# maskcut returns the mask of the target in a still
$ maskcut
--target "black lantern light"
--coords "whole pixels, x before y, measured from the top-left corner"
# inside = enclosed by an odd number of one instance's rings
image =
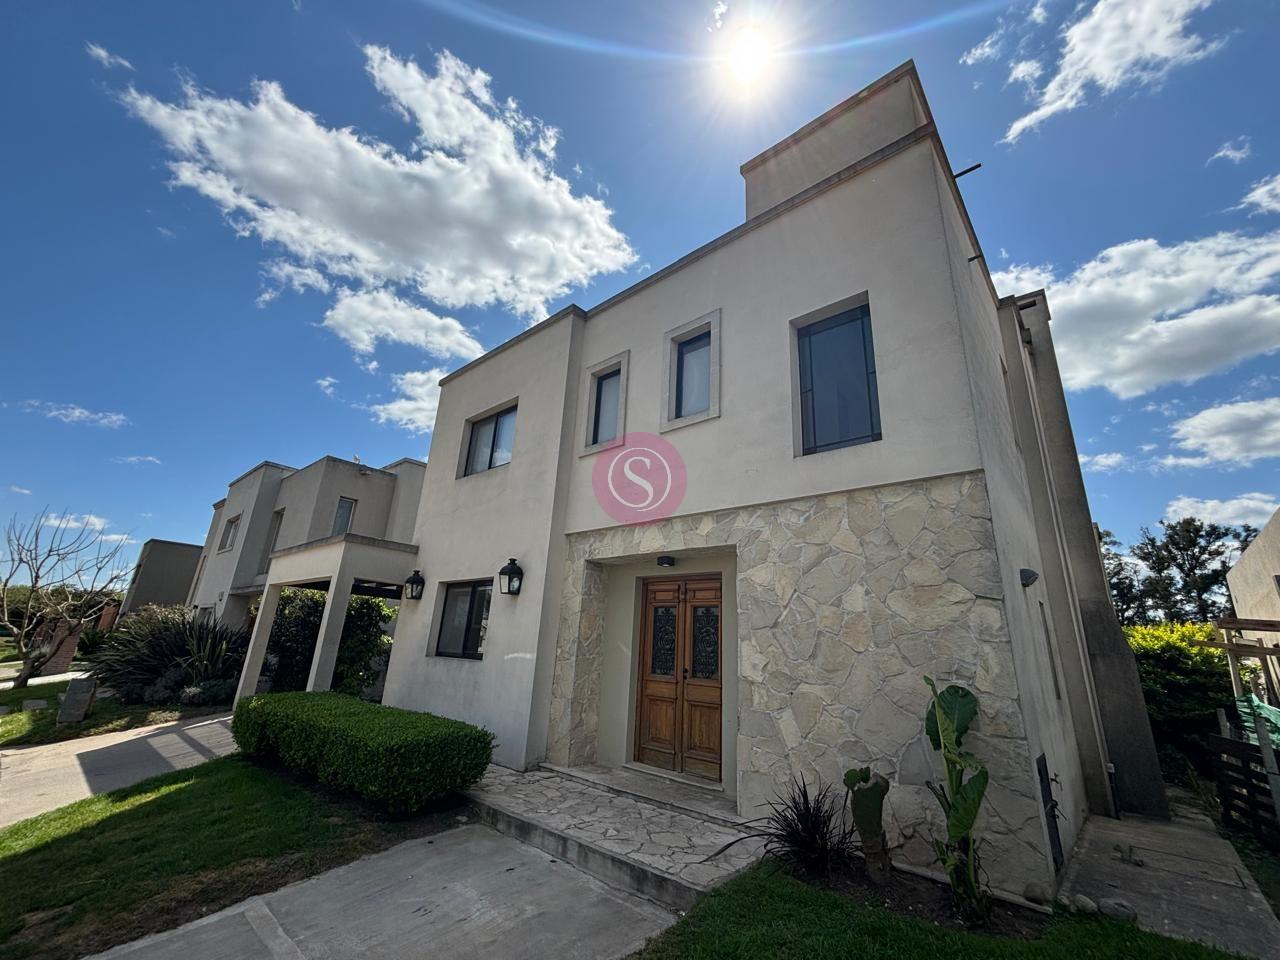
[[[406,594],[407,599],[418,601],[422,598],[425,585],[425,580],[422,576],[419,570],[415,569],[411,575],[405,580]]]
[[[502,567],[498,573],[499,585],[499,593],[506,595],[519,595],[523,578],[523,570],[518,564],[516,558],[510,558],[507,564]]]

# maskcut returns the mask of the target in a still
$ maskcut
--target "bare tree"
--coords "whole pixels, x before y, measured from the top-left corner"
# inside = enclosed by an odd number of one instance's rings
[[[52,514],[46,509],[28,523],[12,517],[5,530],[4,554],[0,558],[0,623],[14,638],[23,664],[13,686],[21,688],[55,656],[66,642],[74,643],[85,626],[95,620],[118,593],[129,571],[119,569],[126,538],[106,535],[101,524],[91,518]]]

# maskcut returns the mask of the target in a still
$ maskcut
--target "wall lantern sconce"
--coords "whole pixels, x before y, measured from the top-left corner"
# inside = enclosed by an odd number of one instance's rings
[[[669,568],[676,566],[676,558],[669,555],[660,555],[656,561],[658,566]]]
[[[499,586],[499,593],[507,595],[518,595],[521,589],[523,577],[523,570],[518,564],[516,558],[511,558],[498,572]]]
[[[1039,577],[1039,573],[1033,569],[1027,568],[1020,568],[1020,578],[1021,586],[1025,589],[1030,587],[1038,581]]]
[[[425,585],[425,580],[422,576],[419,570],[415,569],[411,575],[405,580],[406,598],[410,600],[419,600],[422,598]]]

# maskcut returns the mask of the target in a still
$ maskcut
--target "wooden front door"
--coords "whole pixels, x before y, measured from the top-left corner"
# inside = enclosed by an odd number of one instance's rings
[[[721,583],[719,575],[692,578],[651,580],[645,583],[641,628],[635,760],[650,765],[719,781],[721,776],[721,728],[722,678]]]

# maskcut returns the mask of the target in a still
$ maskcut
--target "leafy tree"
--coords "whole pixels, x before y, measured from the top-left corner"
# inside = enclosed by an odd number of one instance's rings
[[[1122,553],[1123,546],[1110,530],[1101,530],[1100,535],[1103,563],[1114,607],[1122,625],[1131,626],[1150,622],[1148,599],[1136,566],[1132,559]]]
[[[1211,621],[1231,609],[1226,589],[1226,574],[1230,567],[1229,559],[1237,547],[1241,532],[1234,527],[1205,522],[1195,517],[1185,517],[1174,521],[1160,521],[1160,535],[1143,526],[1138,542],[1132,546],[1132,555],[1146,565],[1150,572],[1142,583],[1142,591],[1151,610],[1158,612],[1167,621]]]
[[[304,690],[306,686],[327,598],[322,591],[286,589],[281,594],[269,640],[264,674],[269,677],[273,692]],[[396,609],[378,598],[368,597],[352,597],[349,602],[335,666],[331,690],[359,696],[376,681],[380,667],[380,659],[389,652],[390,638],[383,633],[382,625],[396,616]]]

